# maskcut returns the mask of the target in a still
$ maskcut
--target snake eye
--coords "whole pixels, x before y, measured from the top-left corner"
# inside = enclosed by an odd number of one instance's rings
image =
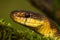
[[[30,14],[25,14],[25,17],[28,18],[30,17]]]

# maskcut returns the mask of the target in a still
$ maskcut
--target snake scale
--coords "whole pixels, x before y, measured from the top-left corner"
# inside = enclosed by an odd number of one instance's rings
[[[12,11],[10,14],[10,17],[16,22],[20,24],[25,25],[30,28],[34,30],[40,34],[41,34],[47,37],[49,36],[52,37],[60,36],[60,33],[58,32],[60,32],[57,28],[56,24],[50,19],[46,16],[41,14],[29,11],[23,10],[14,10],[16,11]]]

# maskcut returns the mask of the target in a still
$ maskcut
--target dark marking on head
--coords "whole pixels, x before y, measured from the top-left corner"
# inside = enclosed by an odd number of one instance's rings
[[[25,17],[28,18],[30,17],[30,14],[25,14]]]

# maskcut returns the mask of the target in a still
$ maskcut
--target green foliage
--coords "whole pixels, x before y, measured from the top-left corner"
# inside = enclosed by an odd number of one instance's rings
[[[4,19],[0,19],[0,25],[12,26],[11,25],[10,23],[6,23]]]
[[[28,29],[24,30],[20,29],[22,30],[18,30],[21,32],[17,32],[17,30],[13,28],[9,27],[10,26],[12,25],[10,23],[6,23],[2,18],[0,21],[0,40],[55,40],[51,38],[50,37],[46,37],[36,33],[33,31]],[[56,40],[58,39],[54,39]],[[9,25],[8,26],[8,24],[9,24]]]
[[[9,28],[9,23],[4,22],[3,18],[1,21],[0,19],[0,40],[19,40],[19,36],[20,37],[18,32],[14,29],[10,27]]]

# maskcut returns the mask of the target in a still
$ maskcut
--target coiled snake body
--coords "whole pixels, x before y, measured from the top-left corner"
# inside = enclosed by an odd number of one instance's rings
[[[31,28],[37,32],[45,36],[48,36],[53,37],[58,35],[59,36],[58,34],[59,30],[58,30],[56,25],[55,25],[53,21],[50,20],[50,19],[43,15],[29,11],[25,11],[21,10],[20,11],[16,10],[17,11],[12,11],[10,15],[11,17],[14,21],[19,23],[23,25],[27,25],[26,26]]]

